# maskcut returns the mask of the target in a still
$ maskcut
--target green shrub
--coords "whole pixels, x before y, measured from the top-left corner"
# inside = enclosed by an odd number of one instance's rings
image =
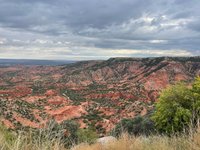
[[[77,135],[78,133],[78,139],[79,143],[85,142],[88,143],[94,143],[98,137],[97,133],[93,130],[89,128],[85,129],[79,129]]]
[[[153,131],[154,133],[155,126],[154,128],[154,124],[148,117],[144,117],[138,116],[133,119],[123,119],[117,124],[115,128],[112,132],[111,134],[115,136],[119,136],[123,133],[126,132],[130,134],[131,135],[137,136],[140,135],[148,135],[152,133]]]
[[[14,134],[1,124],[0,125],[0,137],[4,139],[0,139],[6,142],[7,144],[12,145],[16,139],[16,136]]]
[[[192,109],[192,117],[191,121],[193,125],[194,126],[196,127],[198,125],[200,117],[200,77],[199,77],[195,79],[195,81],[192,86],[192,91],[191,89],[192,93],[192,102],[193,100]]]

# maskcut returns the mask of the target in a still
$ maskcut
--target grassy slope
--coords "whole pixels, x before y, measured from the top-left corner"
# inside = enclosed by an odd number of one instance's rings
[[[166,137],[168,136],[158,136],[142,137],[144,136],[138,137],[131,137],[125,134],[121,136],[118,140],[103,146],[97,143],[92,145],[84,144],[79,145],[81,146],[75,146],[73,150],[199,150],[200,148],[200,131],[193,136],[193,138],[184,135],[180,136]]]
[[[132,137],[127,135],[127,134],[122,135],[117,141],[114,141],[105,145],[104,146],[97,143],[90,145],[86,143],[87,144],[81,144],[77,145],[72,148],[74,150],[199,150],[200,148],[200,130],[199,128],[198,132],[193,135],[187,136],[184,135],[180,136],[176,136],[170,137],[158,135],[159,136],[154,136],[146,137],[142,136],[135,138],[137,137]],[[8,131],[4,128],[0,126],[0,150],[67,150],[58,141],[45,139],[42,140],[39,135],[36,139],[32,138],[31,134],[26,135],[28,136],[17,135],[17,136]]]

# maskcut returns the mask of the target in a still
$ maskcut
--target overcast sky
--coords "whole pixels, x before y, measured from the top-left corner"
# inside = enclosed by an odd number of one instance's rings
[[[130,57],[185,56],[195,56],[200,55],[200,0],[0,0],[0,58],[51,59],[80,60],[97,59],[106,59],[112,57]]]

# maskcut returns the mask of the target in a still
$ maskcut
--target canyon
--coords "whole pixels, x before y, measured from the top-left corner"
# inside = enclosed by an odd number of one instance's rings
[[[191,81],[193,81],[195,77],[200,75],[200,57],[157,57],[153,58],[111,58],[107,60],[82,61],[63,65],[26,65],[22,64],[18,65],[0,65],[0,119],[8,128],[17,129],[23,127],[40,128],[44,127],[49,120],[54,119],[59,123],[65,120],[73,120],[77,122],[81,128],[93,127],[100,134],[105,134],[111,131],[122,118],[133,118],[139,115],[143,116],[153,111],[155,102],[158,100],[159,93],[168,86],[176,83],[180,81],[185,82],[189,85]]]

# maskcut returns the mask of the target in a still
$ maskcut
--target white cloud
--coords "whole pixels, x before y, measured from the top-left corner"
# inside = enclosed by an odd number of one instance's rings
[[[49,43],[49,41],[40,39],[37,39],[33,42],[40,44],[45,44]]]
[[[126,57],[131,55],[132,56],[138,54],[141,56],[143,55],[158,56],[192,56],[192,53],[188,51],[184,50],[146,50],[142,49],[144,50],[112,50],[107,53],[109,53],[113,55],[113,56],[117,55],[115,56],[121,55]]]
[[[7,41],[7,39],[5,38],[0,38],[0,45],[2,45],[6,43]]]
[[[167,43],[169,41],[165,40],[151,40],[148,42],[156,44],[157,43]]]

